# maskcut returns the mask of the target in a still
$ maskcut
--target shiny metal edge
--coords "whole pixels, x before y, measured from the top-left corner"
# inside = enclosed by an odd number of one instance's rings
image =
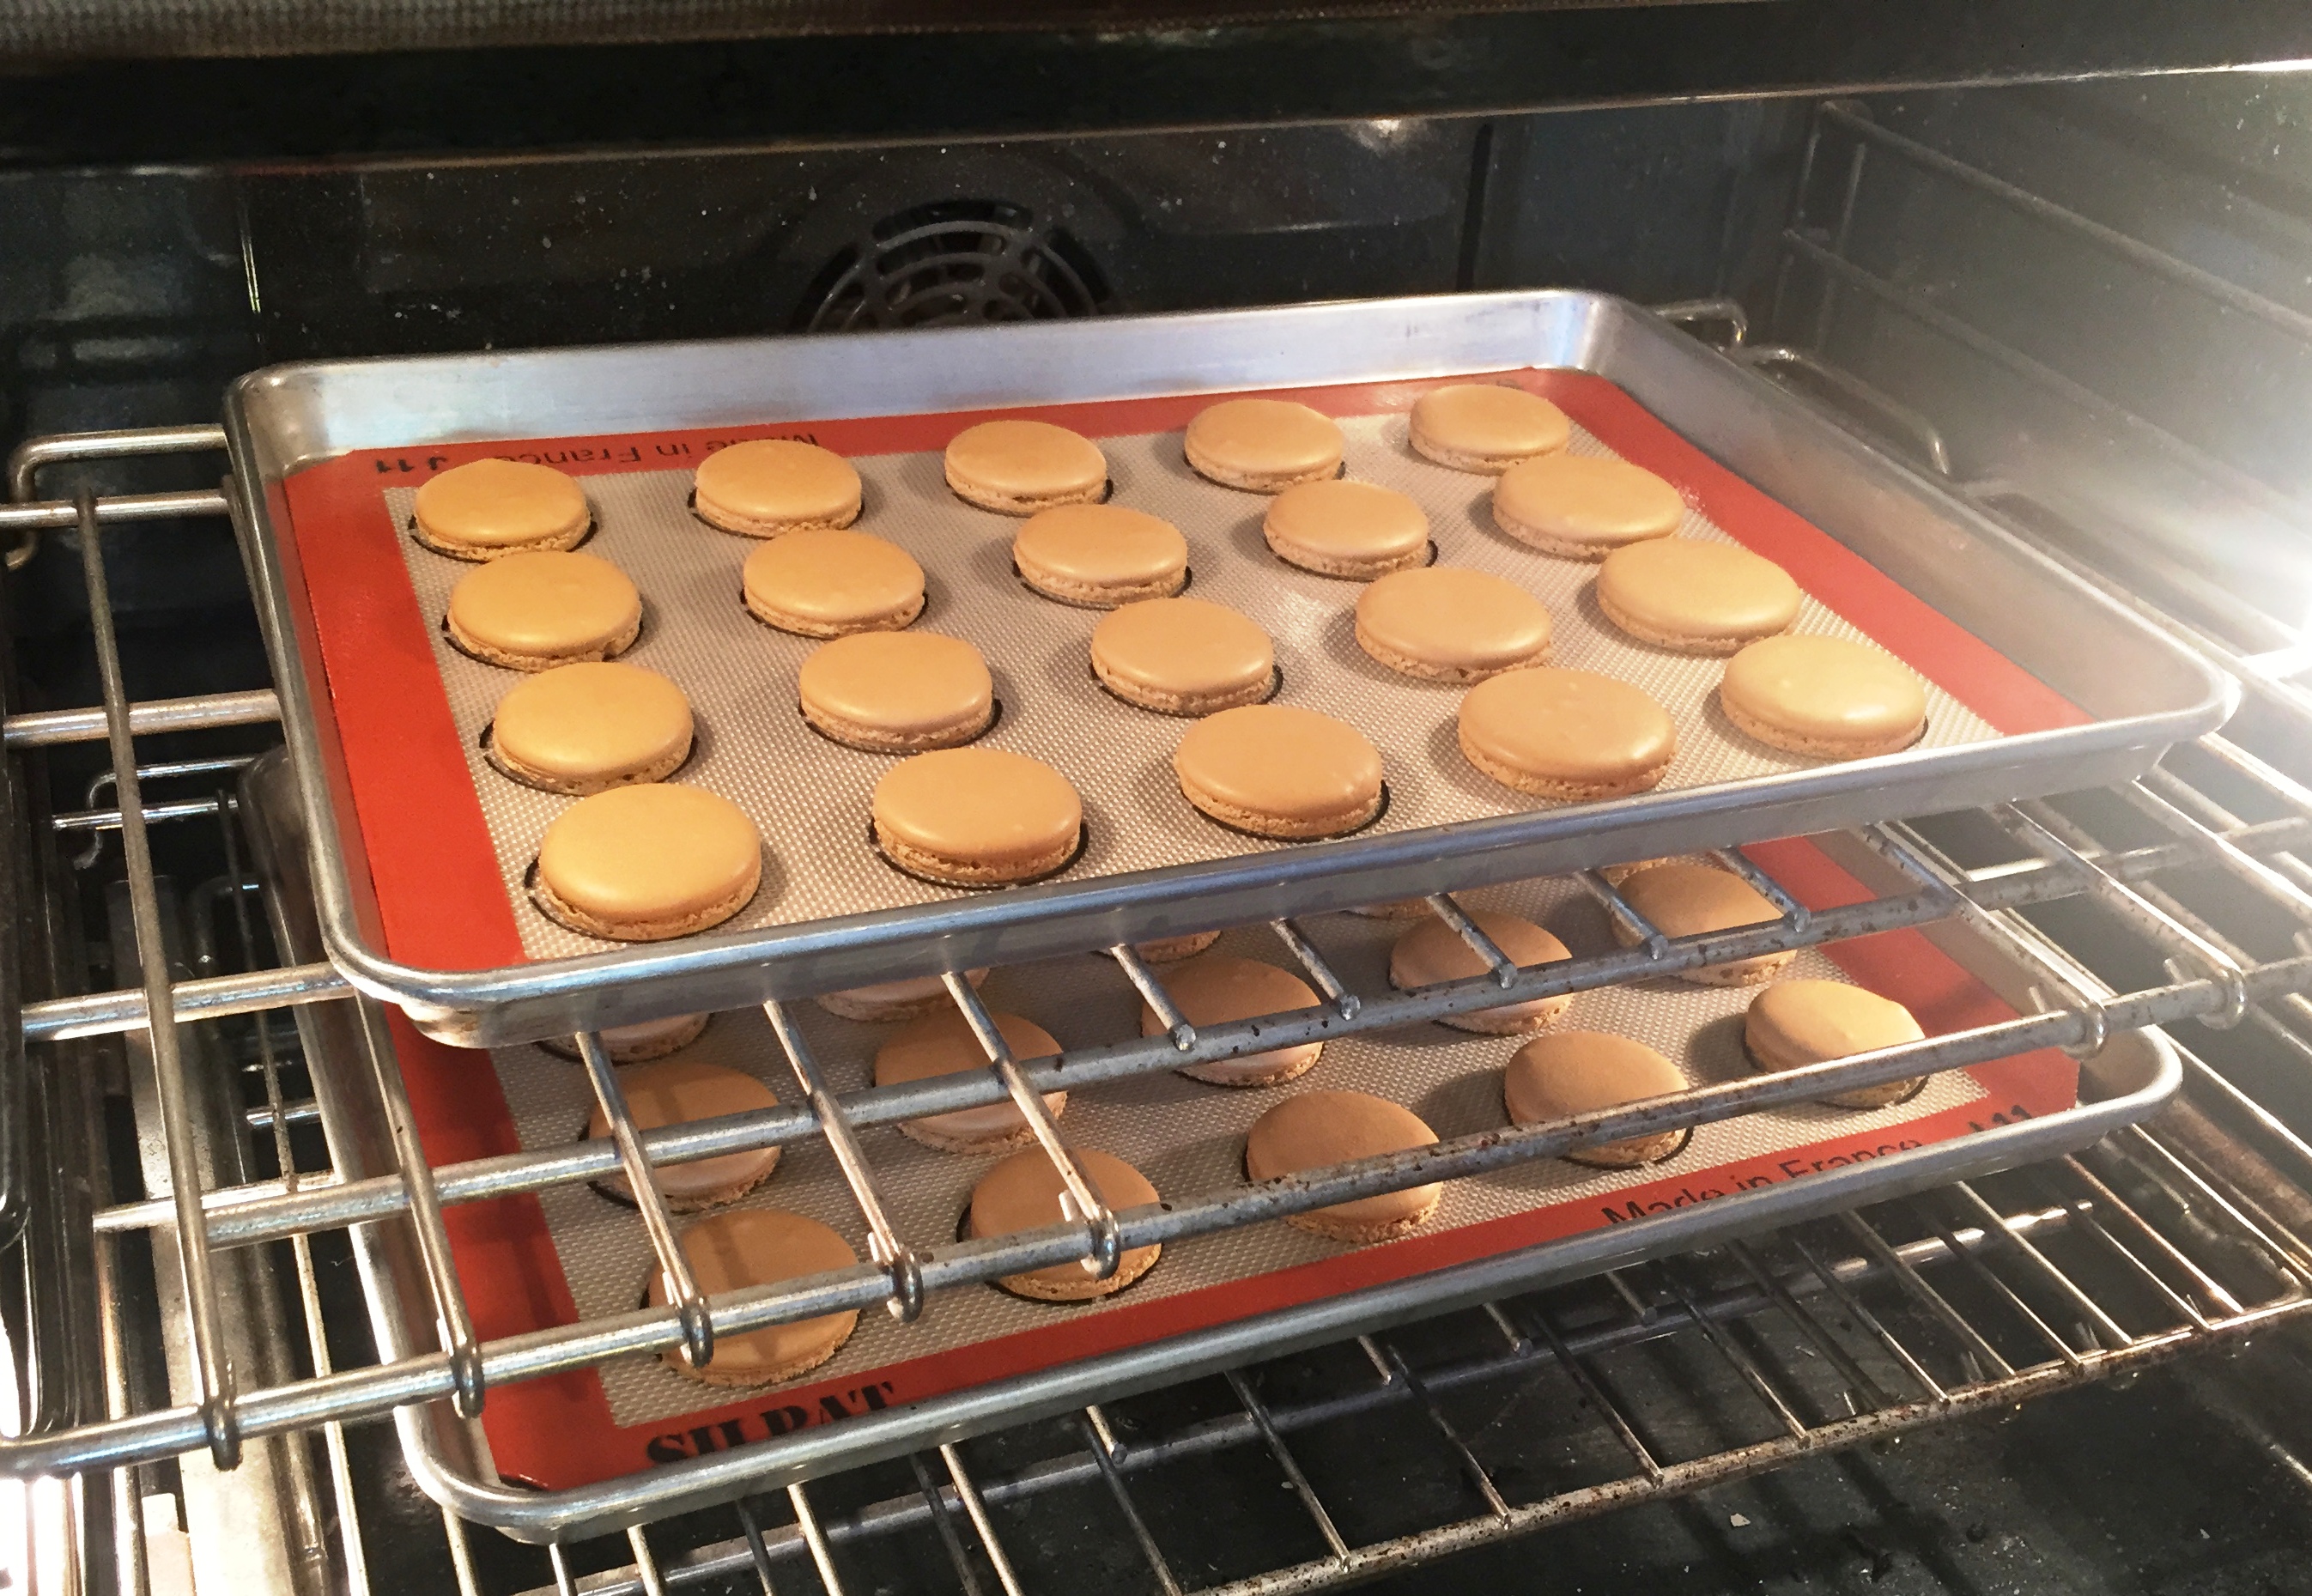
[[[984,329],[333,363],[260,370],[233,385],[225,417],[238,486],[232,508],[249,557],[302,798],[311,816],[314,882],[328,953],[363,990],[404,1007],[427,1032],[460,1046],[488,1046],[974,966],[1027,961],[1161,935],[1547,874],[1615,861],[1819,831],[1875,820],[2125,781],[2150,768],[2168,745],[2220,726],[2237,705],[2238,684],[1957,500],[1824,420],[1786,391],[1626,302],[1598,294],[1542,291]],[[1796,773],[861,915],[473,972],[420,969],[382,953],[319,658],[306,630],[282,482],[290,470],[346,450],[442,439],[557,434],[1200,390],[1403,378],[1521,364],[1577,366],[1614,379],[1677,431],[2104,719],[1948,750],[1917,750]]]

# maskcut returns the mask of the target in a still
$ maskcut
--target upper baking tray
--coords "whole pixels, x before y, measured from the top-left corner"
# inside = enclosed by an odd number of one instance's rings
[[[291,366],[256,373],[234,386],[227,413],[243,516],[313,843],[323,923],[332,954],[359,985],[399,1004],[444,1040],[493,1044],[959,967],[1022,962],[1120,942],[2115,781],[2145,770],[2168,744],[2220,724],[2234,688],[2168,639],[1757,377],[1632,305],[1603,296],[1550,292],[817,340],[774,340]],[[2080,712],[2062,723],[1867,760],[1798,768],[1590,805],[1562,805],[1214,858],[598,952],[465,969],[428,967],[388,945],[300,550],[335,528],[291,520],[290,475],[352,452],[410,450],[422,473],[429,446],[539,436],[621,441],[625,435],[1270,389],[1386,383],[1525,367],[1584,371],[1613,382],[1668,427],[1840,543]],[[369,456],[385,488],[397,465]]]

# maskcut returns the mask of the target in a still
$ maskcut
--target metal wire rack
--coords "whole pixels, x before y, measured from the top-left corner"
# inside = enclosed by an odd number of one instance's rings
[[[275,709],[264,692],[132,705],[123,690],[104,583],[102,529],[127,518],[225,512],[223,494],[39,501],[36,472],[66,462],[221,445],[221,434],[200,428],[45,439],[18,451],[0,531],[77,530],[105,694],[99,708],[7,716],[8,750],[109,741],[115,803],[43,817],[54,834],[121,839],[138,987],[81,995],[26,982],[13,1029],[37,1055],[94,1036],[130,1037],[149,1196],[81,1214],[102,1359],[97,1405],[0,1443],[0,1468],[19,1474],[109,1470],[110,1532],[124,1589],[144,1588],[145,1465],[190,1451],[276,1471],[294,1505],[299,1556],[334,1561],[358,1590],[365,1560],[344,1426],[421,1401],[475,1410],[495,1384],[810,1316],[875,1303],[910,1318],[932,1292],[1308,1208],[2048,1044],[2091,1051],[2115,1031],[2192,1019],[2241,1028],[2299,1062],[2312,1055],[2312,793],[2242,747],[2210,737],[2142,781],[2085,801],[2011,804],[1931,825],[1878,827],[1861,838],[1905,884],[1868,904],[1808,914],[1729,855],[1784,911],[1776,923],[1703,939],[1665,939],[1595,873],[1582,882],[1639,940],[1625,952],[1519,972],[1443,899],[1434,903],[1493,973],[1417,994],[1358,994],[1344,986],[1299,926],[1275,927],[1327,1007],[1198,1032],[1126,948],[1116,957],[1170,1030],[1055,1060],[1011,1059],[965,982],[951,989],[989,1046],[991,1071],[974,1081],[834,1095],[774,1004],[801,1100],[775,1112],[638,1135],[593,1039],[581,1045],[614,1135],[609,1143],[431,1169],[419,1155],[390,1068],[376,1076],[397,1157],[387,1173],[341,1177],[292,1138],[318,1117],[273,1011],[350,996],[326,963],[267,968],[227,759],[136,764],[136,736],[262,723]],[[1006,1531],[1017,1513],[1077,1492],[1104,1502],[1144,1585],[1248,1592],[1312,1590],[2115,1372],[2296,1313],[2312,1284],[2312,1149],[2220,1070],[2188,1050],[2189,1102],[2073,1157],[1469,1310],[1415,1336],[1377,1331],[1318,1352],[1258,1357],[1192,1382],[965,1440],[924,1440],[903,1459],[831,1479],[725,1478],[733,1505],[626,1529],[604,1545],[550,1539],[544,1589],[652,1592],[773,1578],[807,1560],[829,1592],[846,1589],[845,1563],[880,1543],[924,1542],[968,1591],[1053,1588],[1052,1549]],[[2010,1022],[1875,1056],[1145,1211],[1109,1214],[1083,1188],[1079,1225],[917,1252],[887,1223],[852,1129],[1010,1098],[1066,1167],[1042,1092],[1892,928],[1962,921],[2039,976],[2047,1008]],[[672,1306],[498,1344],[477,1343],[449,1258],[442,1207],[624,1171],[634,1191],[654,1190],[642,1167],[817,1135],[836,1149],[875,1245],[870,1264],[798,1287],[700,1299],[662,1208],[640,1213],[676,1289]],[[423,1259],[441,1346],[341,1369],[322,1318],[312,1250],[351,1227],[405,1223]],[[1401,1418],[1466,1489],[1466,1512],[1408,1527],[1344,1497],[1326,1477],[1327,1426]],[[1268,1470],[1272,1499],[1290,1498],[1269,1566],[1190,1576],[1196,1526],[1165,1509],[1158,1482],[1181,1466]],[[232,866],[193,918],[231,927],[187,978],[174,969],[165,894],[151,866],[150,826],[214,824]],[[2140,948],[2154,978],[2106,987],[2048,943],[2016,911],[2056,903],[2082,905]],[[250,1346],[238,1338],[248,1258],[287,1246],[303,1343]],[[122,1316],[147,1246],[168,1335],[181,1337],[170,1390],[139,1390]],[[1735,1375],[1748,1412],[1686,1416],[1646,1372],[1649,1358],[1714,1357]],[[219,1053],[255,1088],[233,1110],[259,1154],[207,1132]],[[445,1528],[461,1589],[512,1589],[455,1516]],[[2312,708],[2220,640],[2193,636],[2280,707]],[[627,1503],[634,1520],[693,1505],[672,1487]],[[148,802],[145,783],[210,781],[196,797]],[[304,1449],[272,1442],[319,1428],[327,1487]],[[1891,400],[1834,381],[1882,421]]]

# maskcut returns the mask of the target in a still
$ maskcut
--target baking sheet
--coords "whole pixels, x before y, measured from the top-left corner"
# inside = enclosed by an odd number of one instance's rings
[[[430,1036],[460,1046],[491,1045],[971,965],[1025,963],[1125,941],[1842,826],[2128,778],[2224,716],[2232,689],[2190,654],[1763,380],[1622,301],[1563,290],[897,334],[869,340],[759,340],[295,365],[253,374],[234,387],[226,414],[261,610],[279,658],[284,715],[302,801],[314,815],[315,885],[329,954],[365,990],[400,1004]],[[680,468],[733,440],[805,433],[854,458],[931,452],[975,419],[1033,414],[1099,437],[1176,433],[1203,404],[1235,393],[1283,394],[1345,419],[1398,416],[1426,386],[1475,374],[1512,379],[1554,397],[1595,439],[1667,476],[1726,533],[1783,563],[1822,603],[1897,653],[2001,733],[1990,740],[1941,715],[1926,746],[1870,761],[1807,763],[1750,750],[1753,775],[1587,804],[1518,809],[1502,791],[1458,793],[1447,713],[1427,723],[1444,743],[1391,776],[1470,817],[1448,830],[1397,823],[1288,851],[1230,837],[1221,855],[1117,875],[1097,856],[1039,887],[964,896],[886,881],[893,907],[810,918],[775,871],[770,897],[731,927],[664,944],[559,943],[581,956],[541,960],[531,942],[547,928],[512,899],[476,784],[473,747],[449,704],[430,615],[417,600],[388,494],[486,454],[531,453],[614,494],[621,478]],[[1103,700],[1091,707],[1143,739],[1140,786],[1120,777],[1118,847],[1152,841],[1165,806],[1195,826],[1161,768],[1169,734]],[[1226,508],[1216,534],[1285,598],[1336,587],[1273,564],[1251,539],[1261,503],[1195,482],[1172,460],[1134,487],[1202,495]],[[1282,640],[1340,667],[1359,697],[1441,705],[1453,692],[1383,676],[1353,649],[1343,598],[1322,600],[1338,630]],[[1418,462],[1385,437],[1364,474],[1440,473],[1453,517],[1482,543],[1495,535],[1467,509],[1490,485]],[[954,506],[948,524],[980,560],[1010,536],[1004,524]],[[1057,762],[1086,787],[1106,780],[1104,747]],[[997,656],[998,676],[1037,671]]]
[[[895,759],[845,749],[810,732],[795,709],[795,671],[819,644],[764,627],[740,604],[740,567],[757,542],[709,529],[687,510],[692,469],[594,474],[582,478],[598,525],[585,549],[626,571],[644,594],[644,633],[622,660],[662,672],[689,694],[699,727],[697,750],[674,778],[729,797],[758,823],[769,853],[764,887],[728,927],[745,930],[959,896],[889,867],[864,839],[871,789]],[[899,544],[924,567],[930,601],[915,627],[970,640],[988,660],[1003,714],[984,743],[1042,759],[1067,775],[1084,800],[1090,843],[1066,881],[1288,847],[1222,829],[1179,794],[1169,756],[1191,721],[1136,709],[1103,692],[1089,671],[1088,638],[1103,612],[1062,605],[1031,592],[1013,572],[1009,548],[1021,521],[968,506],[947,488],[938,452],[856,456],[865,504],[855,528]],[[1247,613],[1274,637],[1284,685],[1276,700],[1319,710],[1358,726],[1383,753],[1390,803],[1376,831],[1409,829],[1551,807],[1478,774],[1458,750],[1454,718],[1466,686],[1422,681],[1378,665],[1354,642],[1353,603],[1365,584],[1303,572],[1272,555],[1259,532],[1269,498],[1212,485],[1187,468],[1178,432],[1105,436],[1115,502],[1164,517],[1190,543],[1191,594]],[[1408,493],[1427,513],[1441,563],[1488,571],[1538,594],[1553,616],[1553,663],[1601,672],[1642,688],[1672,712],[1680,747],[1660,790],[1673,791],[1817,767],[1826,762],[1769,749],[1730,726],[1715,699],[1726,661],[1677,653],[1632,640],[1604,620],[1592,596],[1597,566],[1543,555],[1499,531],[1489,514],[1493,478],[1453,471],[1412,452],[1403,413],[1344,418],[1347,475]],[[522,884],[545,828],[574,801],[517,784],[487,762],[480,744],[496,701],[523,677],[469,658],[435,627],[433,650],[526,954],[539,960],[616,946],[567,929],[539,910]],[[455,582],[475,568],[401,539],[407,575],[425,615],[438,622]],[[1988,723],[1931,680],[1925,749],[1996,738]],[[1809,592],[1791,630],[1878,644]],[[1691,503],[1678,535],[1732,544],[1730,535]],[[414,487],[381,488],[396,525],[408,522]],[[1617,458],[1598,438],[1577,425],[1572,452]]]
[[[685,1451],[695,1415],[726,1412],[736,1397],[753,1420],[787,1409],[817,1421],[854,1408],[870,1389],[896,1402],[920,1389],[922,1361],[1000,1358],[1005,1338],[1117,1315],[1117,1336],[1144,1340],[1168,1328],[1160,1303],[1225,1285],[1258,1301],[1248,1283],[1390,1248],[1354,1249],[1274,1221],[1169,1245],[1152,1272],[1121,1293],[1082,1306],[1026,1302],[990,1286],[938,1294],[913,1327],[870,1311],[831,1364],[758,1397],[706,1388],[652,1358],[612,1362],[599,1372],[613,1425],[663,1450]],[[1504,1125],[1500,1073],[1523,1040],[1427,1026],[1330,1040],[1315,1069],[1283,1087],[1230,1090],[1163,1072],[1073,1092],[1059,1121],[1070,1144],[1103,1149],[1134,1162],[1166,1196],[1189,1197],[1240,1184],[1243,1135],[1258,1114],[1297,1090],[1362,1090],[1407,1105],[1445,1139]],[[1598,1171],[1553,1158],[1449,1183],[1424,1239],[1550,1210],[1564,1232],[1590,1229],[1678,1202],[1707,1201],[1748,1182],[1788,1179],[1960,1133],[2010,1109],[1967,1069],[1939,1074],[1909,1102],[1870,1112],[1807,1104],[1702,1126],[1672,1160],[1633,1171]],[[1738,1018],[1760,988],[1708,987],[1668,978],[1581,993],[1557,1029],[1611,1030],[1643,1040],[1674,1060],[1695,1086],[1744,1077]],[[583,1187],[541,1193],[545,1220],[577,1312],[587,1319],[634,1307],[656,1264],[633,1209]],[[1140,1000],[1109,960],[1090,955],[993,973],[982,995],[992,1008],[1031,1017],[1070,1049],[1137,1033]],[[860,1133],[901,1240],[926,1249],[953,1239],[974,1184],[996,1159],[936,1152],[885,1126]],[[532,1046],[491,1055],[525,1148],[562,1145],[578,1133],[592,1106],[581,1070]],[[786,1148],[773,1176],[737,1206],[790,1208],[826,1222],[863,1248],[863,1228],[830,1153],[818,1142]],[[1525,914],[1554,930],[1576,956],[1613,946],[1601,909],[1573,884],[1552,880],[1464,894],[1466,903]],[[687,1055],[745,1071],[792,1101],[793,1079],[759,1011],[719,1014]],[[1388,947],[1411,924],[1334,915],[1309,928],[1327,958],[1353,988],[1384,989]],[[897,1028],[840,1020],[809,1004],[797,1010],[829,1085],[839,1092],[871,1084],[872,1053]],[[1274,937],[1253,928],[1224,935],[1220,951],[1286,965]],[[1799,953],[1785,975],[1853,978],[1820,949]],[[2033,1112],[2070,1106],[2068,1065],[2058,1063]]]

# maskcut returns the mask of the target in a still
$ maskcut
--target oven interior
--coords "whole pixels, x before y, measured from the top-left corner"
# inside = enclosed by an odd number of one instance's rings
[[[131,427],[186,429],[129,458],[20,452],[11,494],[27,503],[180,495],[104,525],[104,592],[94,602],[73,515],[9,524],[6,1001],[27,1019],[4,1044],[9,1435],[92,1434],[85,1473],[7,1485],[0,1554],[42,1589],[294,1591],[1230,1591],[1520,1589],[2301,1591],[2312,1376],[2299,1317],[2312,1280],[2312,948],[2311,525],[2301,427],[2312,381],[2312,79],[2229,73],[1919,92],[995,139],[149,164],[26,163],[0,172],[0,426],[11,443]],[[191,1355],[164,1196],[188,1153],[209,1188],[326,1186],[330,1165],[302,1057],[324,1006],[250,1006],[180,1024],[173,1067],[140,1028],[70,1004],[144,982],[118,794],[101,715],[108,647],[125,701],[211,704],[136,741],[137,778],[170,978],[202,982],[305,963],[258,880],[244,776],[276,744],[266,652],[218,485],[218,395],[241,372],[289,360],[1064,318],[1540,285],[1595,287],[1658,308],[2182,637],[2241,684],[2238,717],[2128,788],[1911,820],[1900,830],[1957,880],[2016,913],[2092,994],[2191,987],[2198,1016],[2170,1026],[2187,1078],[2173,1107],[2076,1155],[1302,1350],[600,1535],[530,1546],[440,1509],[413,1477],[390,1420],[315,1416],[218,1469],[206,1453],[108,1467],[102,1425],[185,1402]],[[348,1230],[320,1223],[288,1239],[215,1251],[215,1282],[245,1391],[377,1362]],[[2231,991],[2178,949],[2216,950]]]

